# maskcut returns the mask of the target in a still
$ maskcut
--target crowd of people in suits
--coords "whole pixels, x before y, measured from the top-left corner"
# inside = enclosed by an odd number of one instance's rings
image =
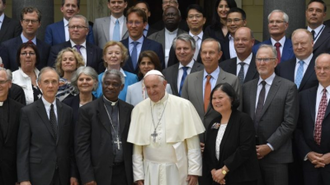
[[[175,141],[185,140],[188,158],[187,185],[225,184],[230,185],[296,185],[306,184],[324,185],[330,183],[330,125],[330,21],[325,21],[327,6],[323,0],[309,0],[305,14],[308,27],[297,29],[291,33],[286,33],[289,23],[289,17],[284,11],[276,9],[270,12],[267,18],[270,38],[260,42],[254,38],[253,31],[247,26],[248,20],[245,11],[237,6],[235,0],[216,0],[211,23],[206,26],[205,12],[199,4],[190,4],[185,11],[180,13],[178,0],[162,0],[163,18],[153,25],[149,25],[148,19],[151,15],[151,8],[146,0],[138,0],[133,7],[127,7],[127,0],[107,0],[110,16],[95,19],[94,23],[89,22],[85,16],[79,14],[80,0],[62,0],[61,10],[64,19],[47,26],[44,40],[37,39],[37,33],[42,21],[42,13],[36,7],[23,7],[19,22],[4,15],[7,0],[0,0],[0,184],[9,185],[17,184],[26,185],[60,185],[147,184],[167,184],[162,175],[152,178],[156,171],[165,174],[181,174],[183,168],[179,168],[179,156],[176,162],[177,169],[168,168],[171,172],[165,172],[160,169],[148,169],[135,162],[154,158],[147,153],[158,147],[163,149],[169,144],[177,150],[179,146],[170,142],[162,145],[150,144],[159,135],[172,135],[167,133],[169,125],[160,133],[156,133],[157,127],[168,122],[161,119],[172,119],[187,126],[181,115],[173,115],[169,118],[163,117],[167,103],[176,100],[177,105],[195,108],[191,111],[199,118],[193,123],[197,128],[191,139],[177,136]],[[134,137],[130,135],[138,123],[131,116],[147,122],[144,116],[151,116],[141,106],[148,106],[157,108],[156,113],[151,110],[152,122],[150,141],[135,138],[146,138],[140,133]],[[189,166],[193,159],[192,155],[203,160],[195,160],[194,165],[203,167],[192,170]],[[206,131],[200,134],[203,129],[197,126],[201,122]],[[200,142],[198,149],[191,140]],[[201,156],[190,152],[191,148]],[[188,18],[182,20],[182,13]],[[144,166],[151,161],[143,161]]]

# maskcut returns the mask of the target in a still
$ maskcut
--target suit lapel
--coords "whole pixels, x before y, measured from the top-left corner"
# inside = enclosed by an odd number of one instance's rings
[[[87,57],[86,66],[94,66],[91,64],[93,61],[93,49],[90,47],[89,43],[86,42],[86,51]]]
[[[37,100],[37,111],[38,109],[37,113],[41,119],[42,121],[45,125],[49,132],[52,136],[55,140],[55,138],[52,126],[49,119],[47,115],[48,115],[45,109],[45,107],[42,101],[42,99],[38,99],[40,100]]]
[[[304,85],[306,84],[308,80],[311,76],[311,75],[315,74],[314,68],[315,64],[315,62],[314,57],[313,57],[310,62],[302,79],[301,83],[299,87],[299,90],[303,89]]]
[[[258,74],[255,63],[255,56],[253,53],[252,57],[251,62],[250,62],[248,70],[246,75],[244,79],[244,82],[250,81],[251,80],[255,78],[255,76],[256,78]]]
[[[119,107],[119,123],[118,123],[120,126],[120,135],[123,135],[123,132],[126,126],[127,120],[126,122],[127,116],[127,110],[126,110],[127,108],[125,104],[121,101],[120,100],[118,101],[119,105],[118,103]]]
[[[60,41],[65,42],[66,41],[65,36],[64,24],[63,20],[59,22],[58,23],[58,28],[59,28],[56,32],[58,35]],[[59,30],[61,31],[58,31]]]
[[[179,63],[175,64],[174,64],[173,68],[173,72],[172,74],[174,75],[171,75],[171,80],[170,84],[173,84],[173,87],[172,88],[174,92],[173,93],[173,94],[177,94],[178,96],[179,92],[179,91],[177,87],[178,81]]]
[[[309,106],[311,110],[312,111],[310,111],[313,122],[313,128],[314,126],[316,115],[315,109],[316,101],[317,90],[318,86],[317,86],[313,88],[308,90],[309,92]],[[329,110],[329,105],[328,108]]]
[[[59,100],[56,100],[57,112],[57,122],[58,124],[57,139],[56,143],[57,145],[59,140],[61,136],[62,131],[61,133],[61,131],[63,127],[63,126],[65,123],[65,115],[63,115],[67,113],[63,112],[63,107],[61,103],[60,104]]]
[[[226,72],[228,72],[235,75],[236,77],[237,71],[237,57],[233,59],[230,59],[230,62],[227,69],[229,70]]]
[[[4,143],[7,143],[9,138],[10,138],[14,124],[13,124],[17,118],[16,111],[19,111],[14,109],[18,108],[11,103],[12,100],[9,97],[7,104],[8,102],[8,109],[9,113],[8,122],[8,128],[6,132],[6,138],[4,138]],[[2,134],[2,132],[0,133],[1,134]],[[1,136],[0,137],[1,139]]]
[[[95,101],[98,101],[98,107],[97,105],[98,112],[98,116],[99,120],[111,136],[111,125],[108,113],[107,112],[105,109],[104,102],[103,98],[99,98],[99,99]]]
[[[252,83],[251,87],[247,89],[252,93],[249,93],[250,95],[249,99],[252,100],[249,106],[250,114],[251,118],[253,118],[254,120],[256,109],[256,100],[257,102],[256,98],[258,85],[258,78],[256,78]]]
[[[102,28],[107,41],[108,41],[110,40],[109,35],[110,34],[109,31],[111,18],[110,17],[106,17],[102,20],[104,21],[102,25]]]
[[[313,51],[316,52],[314,51],[318,49],[318,47],[319,47],[326,41],[328,41],[328,36],[330,33],[329,34],[330,30],[330,27],[325,26],[321,34],[317,40],[316,43],[314,43]]]
[[[0,36],[1,36],[5,35],[3,34],[6,33],[8,29],[8,25],[7,25],[9,21],[8,17],[6,16],[4,16],[4,18],[0,31]]]
[[[277,93],[280,87],[280,83],[281,81],[276,75],[275,77],[272,84],[270,88],[265,102],[262,110],[262,114],[261,114],[262,116],[270,105],[272,101]]]
[[[196,79],[193,80],[196,80],[195,84],[201,84],[201,86],[195,85],[194,88],[195,86],[196,97],[194,97],[198,100],[199,104],[199,105],[195,107],[201,107],[204,113],[205,113],[204,109],[204,105],[203,88],[203,71],[200,71],[198,75],[196,75]]]

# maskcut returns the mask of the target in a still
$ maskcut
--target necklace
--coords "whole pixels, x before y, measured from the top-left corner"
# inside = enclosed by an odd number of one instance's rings
[[[120,146],[122,143],[119,138],[118,134],[118,130],[115,129],[113,124],[112,121],[111,116],[110,116],[106,106],[104,103],[104,107],[106,111],[112,127],[115,132],[116,136],[116,140],[113,142],[118,145],[117,146],[118,150],[122,149],[120,147]],[[119,119],[118,117],[118,121],[119,123]]]
[[[153,112],[151,104],[151,99],[150,102],[151,112],[153,125],[154,127],[154,131],[151,135],[153,138],[154,143],[156,140],[156,138],[158,135],[156,131],[156,130],[158,127],[162,118],[167,105],[168,100],[168,96],[167,95],[166,103],[163,110],[161,115],[159,119],[158,118],[158,122],[156,126],[155,124],[153,114]]]

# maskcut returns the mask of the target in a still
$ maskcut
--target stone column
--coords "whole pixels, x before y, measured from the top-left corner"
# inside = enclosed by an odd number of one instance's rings
[[[108,16],[110,15],[109,12],[109,10],[107,6],[108,1],[106,0],[88,0],[87,3],[87,19],[91,21],[93,21],[97,18]]]
[[[305,12],[306,8],[305,1],[299,0],[265,0],[264,2],[263,9],[264,7],[263,16],[263,40],[265,40],[269,38],[268,27],[268,15],[271,11],[275,9],[279,9],[285,12],[289,17],[289,27],[286,32],[286,37],[290,37],[293,31],[298,28],[303,28],[306,26],[305,23]]]
[[[13,0],[12,3],[12,15],[14,19],[20,20],[20,16],[21,12],[24,7],[30,6],[38,8],[42,15],[41,22],[41,26],[38,30],[37,37],[42,40],[44,40],[45,30],[46,30],[46,26],[53,23],[54,21],[54,4],[53,0]]]

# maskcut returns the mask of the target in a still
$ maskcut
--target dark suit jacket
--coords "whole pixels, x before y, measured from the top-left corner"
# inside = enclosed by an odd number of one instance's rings
[[[177,87],[177,82],[179,70],[179,63],[177,63],[163,70],[163,75],[164,73],[165,78],[170,85],[172,90],[172,94],[178,96],[179,96],[179,91]],[[204,68],[204,66],[200,63],[198,63],[195,61],[190,73],[191,73],[205,69]]]
[[[17,181],[17,170],[16,166],[17,154],[17,139],[19,124],[19,114],[17,114],[23,106],[23,105],[15,101],[10,98],[9,98],[3,103],[8,105],[8,110],[8,126],[5,136],[3,136],[1,130],[0,133],[0,170],[2,174],[3,183],[6,185],[15,184]],[[4,124],[2,123],[0,122],[0,124]]]
[[[31,184],[40,185],[50,184],[52,180],[55,169],[58,169],[60,182],[64,184],[69,184],[70,180],[70,177],[76,177],[77,173],[75,168],[73,148],[73,133],[72,110],[71,108],[57,100],[56,99],[58,128],[57,136],[57,140],[55,140],[53,131],[43,103],[42,99],[37,100],[37,101],[22,108],[21,113],[21,117],[18,138],[17,150],[18,155],[17,160],[18,182],[25,181],[31,181]]]
[[[298,90],[300,92],[304,90],[318,85],[318,80],[317,80],[314,68],[315,64],[315,54],[314,56],[311,60],[309,65],[304,75]],[[295,74],[296,58],[294,58],[292,59],[281,63],[276,67],[276,71],[275,71],[278,76],[282,77],[291,81],[294,82],[295,77],[294,76]]]
[[[319,55],[323,53],[330,53],[330,27],[326,25],[324,29],[317,40],[314,44],[313,50],[313,54],[317,57]]]
[[[281,57],[281,61],[280,61],[281,63],[285,61],[289,60],[293,58],[295,58],[294,51],[293,53],[292,43],[291,39],[290,39],[286,37],[285,43],[284,44],[282,53]],[[258,44],[253,46],[253,53],[256,54],[261,44],[273,45],[272,44],[270,39],[269,39],[267,40],[266,40]]]
[[[101,49],[97,46],[93,44],[86,42],[86,46],[87,62],[87,66],[89,66],[93,68],[99,73],[104,72],[103,60],[102,58],[103,56],[102,49]],[[51,47],[50,53],[48,61],[48,66],[54,67],[58,53],[63,49],[67,48],[68,47],[72,48],[70,40],[66,42],[62,43]]]
[[[222,62],[219,65],[223,70],[232,74],[236,76],[237,72],[237,57],[234,58],[230,59],[229,59]],[[258,78],[259,75],[257,69],[256,70],[255,59],[255,55],[253,55],[249,66],[248,70],[244,79],[244,83],[245,83],[253,79]]]
[[[217,117],[210,123],[207,131],[208,135],[207,134],[205,145],[205,149],[203,155],[203,185],[209,185],[213,183],[215,184],[210,173],[212,169],[221,169],[225,164],[230,171],[225,177],[226,183],[230,184],[239,182],[241,183],[249,181],[257,181],[259,173],[259,168],[256,154],[255,149],[255,132],[254,125],[252,120],[248,115],[237,110],[233,110],[229,120],[223,137],[220,146],[220,152],[219,161],[216,157],[216,151],[215,147],[216,143],[216,139],[218,134],[218,129],[211,128],[214,123],[220,123],[221,116]]]
[[[141,52],[147,50],[151,50],[155,52],[158,56],[160,60],[163,70],[165,66],[164,60],[164,56],[163,49],[160,43],[157,42],[149,39],[148,38],[144,38],[144,40],[142,44]],[[128,49],[128,53],[129,57],[126,62],[124,66],[123,65],[123,70],[136,74],[138,74],[138,71],[139,69],[137,65],[135,71],[133,65],[130,55],[129,46],[129,38],[126,39],[122,40],[121,41],[126,48]]]
[[[9,97],[24,105],[26,105],[26,102],[24,90],[19,85],[12,83],[12,85],[9,91],[8,97]]]
[[[298,114],[298,99],[296,86],[293,82],[277,76],[276,75],[270,88],[264,104],[257,130],[258,141],[257,144],[264,144],[269,143],[275,149],[261,160],[270,163],[288,163],[293,162],[291,137],[296,125]],[[247,113],[251,118],[255,119],[257,85],[259,78],[258,78],[243,84],[242,95],[242,107],[243,112]]]
[[[63,18],[61,21],[51,24],[46,27],[45,38],[44,37],[45,42],[51,46],[56,45],[61,43],[66,42],[65,37],[64,25]],[[89,32],[86,38],[87,42],[94,44],[93,30],[91,26],[89,26]]]
[[[18,61],[16,61],[16,57],[18,48],[21,46],[22,42],[21,37],[19,36],[12,39],[6,41],[1,44],[2,46],[0,50],[0,55],[2,58],[4,65],[5,68],[14,71],[18,69]],[[37,40],[37,46],[40,57],[40,59],[39,63],[36,67],[40,70],[47,65],[47,60],[49,56],[50,46],[44,42],[38,39]]]
[[[299,119],[296,132],[295,133],[295,138],[297,142],[298,147],[297,147],[301,161],[304,159],[308,152],[312,151],[323,154],[330,152],[330,139],[329,135],[330,131],[330,104],[328,103],[323,122],[322,123],[321,143],[318,146],[314,140],[314,135],[315,119],[317,115],[315,111],[316,101],[316,95],[318,86],[316,86],[301,92],[299,95],[300,105],[299,115]],[[313,164],[308,160],[304,162],[304,170],[309,174],[307,178],[316,179],[318,175],[320,179],[320,177],[325,175],[329,176],[330,166],[326,164],[324,168],[315,168]],[[328,182],[324,182],[324,184],[329,184],[329,180]]]
[[[0,31],[0,44],[5,41],[11,39],[20,35],[22,31],[22,28],[19,21],[14,19],[12,19],[10,18],[5,15],[4,18]]]
[[[112,174],[112,169],[114,158],[112,147],[113,143],[112,138],[110,121],[105,110],[103,97],[102,97],[81,107],[78,114],[78,120],[76,124],[75,135],[75,150],[77,163],[81,178],[83,184],[95,180],[99,185],[111,184]],[[121,100],[118,100],[119,106],[119,114],[121,138],[123,152],[123,156],[127,180],[127,184],[133,184],[132,159],[133,144],[127,143],[127,138],[130,121],[130,117],[133,106]]]

